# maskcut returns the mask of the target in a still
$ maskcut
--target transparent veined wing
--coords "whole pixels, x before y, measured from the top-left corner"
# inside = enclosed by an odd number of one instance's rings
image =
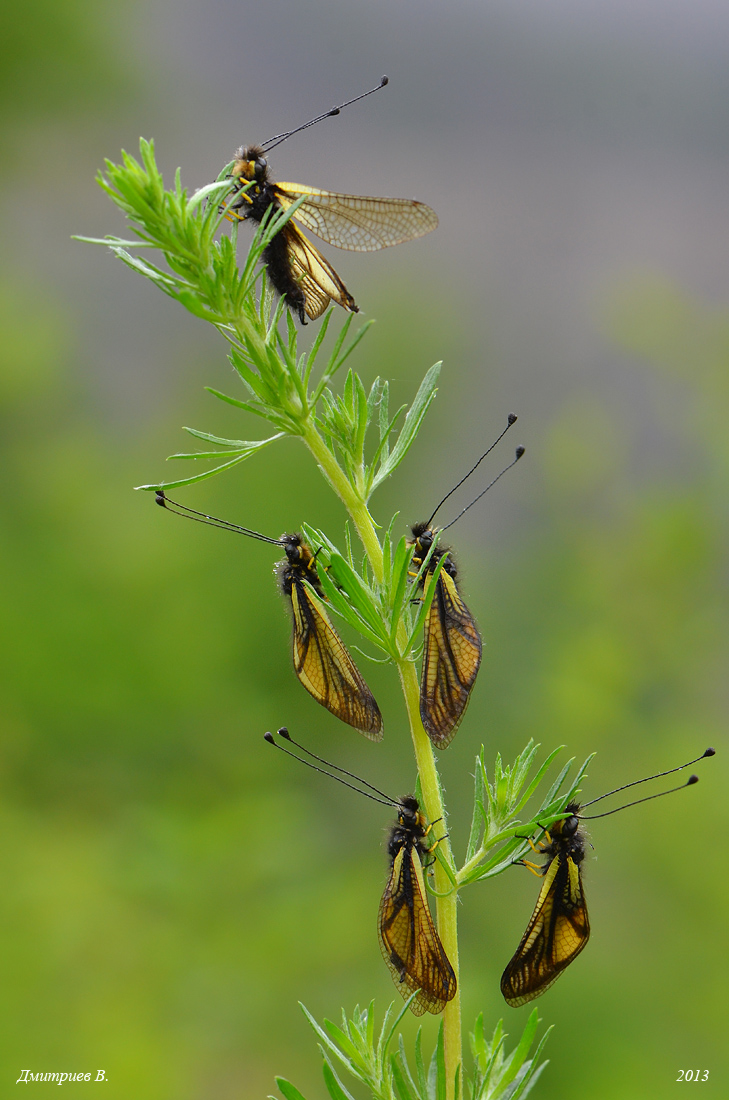
[[[404,845],[394,858],[390,877],[381,901],[379,917],[380,944],[383,956],[391,972],[396,985],[405,998],[418,989],[418,995],[410,1006],[413,1013],[418,1016],[426,1012],[439,1013],[456,993],[456,978],[434,925],[426,899],[420,859],[414,848]]]
[[[293,661],[295,671],[301,683],[318,702],[338,718],[374,740],[382,740],[382,717],[377,703],[318,600],[302,581],[294,579],[291,592],[293,616]]]
[[[342,249],[365,252],[383,249],[423,236],[437,227],[438,219],[434,211],[424,203],[410,199],[357,196],[326,191],[294,183],[279,183],[274,185],[276,194],[284,210],[304,194],[306,198],[294,216],[298,222],[325,241]]]
[[[482,644],[478,629],[472,615],[460,596],[454,580],[444,568],[436,581],[436,590],[426,621],[420,696],[420,712],[424,727],[436,748],[445,748],[451,741],[465,712],[481,662]]]
[[[501,991],[509,1006],[517,1007],[537,997],[547,990],[584,948],[589,939],[590,929],[580,870],[572,858],[557,855],[548,867],[536,906],[517,950],[505,970],[501,980]]]
[[[356,303],[337,273],[315,246],[289,221],[283,231],[292,275],[304,294],[306,315],[312,320],[318,318],[326,310],[331,299],[350,312],[359,312]]]

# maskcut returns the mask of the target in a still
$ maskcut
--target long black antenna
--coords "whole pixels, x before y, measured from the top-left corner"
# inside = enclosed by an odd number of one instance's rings
[[[471,475],[477,468],[486,456],[490,453],[516,421],[518,419],[516,414],[510,412],[507,419],[507,425],[496,439],[481,456],[474,465],[445,496],[436,507],[426,525],[429,528],[435,516],[445,502]]]
[[[585,816],[581,814],[576,815],[581,820],[593,820],[607,816],[625,809],[683,789],[698,782],[699,778],[696,774],[692,774],[686,782],[677,787],[642,798],[601,814]]]
[[[264,733],[264,738],[267,742],[296,760],[321,774],[323,774],[362,795],[380,804],[395,808],[400,804],[398,800],[392,799],[356,775],[327,761],[300,745],[291,738],[286,727],[282,727],[276,732],[305,753],[329,767],[351,777],[377,794],[382,796],[381,798],[362,790],[355,786],[300,757],[276,742],[273,735],[269,732]]]
[[[270,544],[284,546],[283,540],[270,538],[260,533],[225,520],[214,517],[173,501],[161,490],[156,490],[156,503],[177,515],[226,530],[246,535]]]
[[[515,457],[486,487],[476,498],[472,501],[449,523],[442,528],[443,531],[448,529],[466,512],[481,499],[484,494],[491,489],[502,476],[518,462],[525,452],[523,445],[516,448]]]
[[[642,779],[625,784],[590,801],[582,805],[579,809],[584,809],[604,799],[631,787],[642,784],[651,780],[673,774],[690,766],[705,758],[715,755],[715,749],[709,747],[699,757],[680,766]],[[690,782],[695,781],[692,776]],[[658,797],[656,795],[650,797]]]
[[[384,74],[378,85],[366,92],[343,103],[312,119],[306,123],[290,131],[275,136],[262,143],[262,148],[267,152],[293,135],[306,129],[329,117],[338,115],[344,107],[348,106],[372,94],[389,83],[389,78]]]

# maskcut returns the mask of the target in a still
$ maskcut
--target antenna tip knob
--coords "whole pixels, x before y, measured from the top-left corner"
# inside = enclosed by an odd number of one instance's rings
[[[716,751],[713,747],[708,747],[705,751],[703,755],[705,757],[709,757],[715,755]]]
[[[508,414],[507,421],[510,426],[518,420],[517,414],[512,412]]]
[[[165,494],[163,490],[157,490],[155,495],[156,503],[162,507],[166,507],[166,499]]]
[[[280,727],[277,732],[282,737],[287,740],[291,740],[287,727]]]
[[[383,75],[381,78],[380,88],[386,86],[389,82],[389,78],[387,75]]]
[[[264,736],[264,740],[273,745],[276,745],[273,735],[269,732],[265,732],[263,736]]]
[[[695,774],[692,774],[687,781],[686,786],[693,785],[699,781],[699,776]]]
[[[525,447],[520,445],[516,448],[515,457],[517,461],[524,455],[525,451]]]

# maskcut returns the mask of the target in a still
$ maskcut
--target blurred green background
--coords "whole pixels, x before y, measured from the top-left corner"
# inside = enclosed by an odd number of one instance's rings
[[[101,250],[71,242],[70,234],[125,233],[121,219],[92,181],[103,160],[152,136],[168,178],[179,164],[190,188],[210,181],[238,144],[280,133],[390,74],[390,88],[276,150],[275,176],[358,193],[417,195],[440,213],[438,233],[380,256],[332,256],[366,315],[378,321],[353,363],[367,383],[381,373],[407,401],[431,362],[444,359],[441,392],[409,461],[372,502],[377,519],[421,520],[515,410],[528,457],[454,532],[465,594],[484,632],[486,658],[467,718],[442,763],[456,850],[464,845],[476,748],[511,759],[529,737],[582,758],[595,749],[585,797],[726,744],[729,259],[726,184],[729,161],[729,11],[712,0],[426,2],[263,4],[29,0],[0,14],[3,269],[0,275],[3,623],[0,890],[0,1094],[9,1096],[21,1071],[106,1070],[105,1100],[235,1100],[273,1093],[276,1072],[292,1078],[312,1100],[323,1095],[316,1049],[296,1001],[321,1017],[376,997],[381,1011],[395,993],[376,946],[375,919],[385,871],[383,810],[273,755],[260,734],[285,722],[326,754],[397,794],[415,781],[401,703],[387,667],[364,666],[386,717],[386,741],[375,747],[339,725],[300,690],[289,666],[289,623],[273,580],[270,548],[176,521],[130,487],[177,474],[162,458],[188,446],[180,424],[246,438],[259,428],[208,397],[202,386],[235,387],[220,339]],[[726,833],[726,757],[719,753],[693,791],[594,824],[585,880],[594,936],[584,955],[540,1002],[552,1060],[534,1095],[645,1098],[672,1097],[679,1069],[710,1070],[702,1095],[727,1095],[727,880],[720,847]],[[226,476],[185,491],[184,501],[275,535],[309,520],[340,540],[344,519],[302,448],[289,439]],[[536,898],[536,881],[517,870],[462,896],[462,982],[466,1022],[479,1011],[517,1033],[528,1011],[505,1007],[497,984]]]

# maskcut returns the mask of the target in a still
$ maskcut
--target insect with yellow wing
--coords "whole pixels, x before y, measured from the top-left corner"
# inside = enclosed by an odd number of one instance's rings
[[[529,841],[534,851],[547,857],[547,862],[541,866],[528,861],[519,861],[544,879],[534,911],[519,945],[501,978],[501,991],[508,1005],[517,1007],[539,996],[547,990],[586,946],[591,932],[582,882],[581,865],[585,856],[586,838],[580,824],[584,820],[594,820],[696,783],[699,776],[693,775],[681,786],[630,803],[603,814],[584,816],[580,811],[617,792],[681,770],[716,752],[710,747],[699,757],[679,767],[626,784],[583,805],[572,801],[565,809],[566,816],[543,833],[546,842],[537,847]]]
[[[432,828],[420,810],[418,801],[412,794],[395,800],[352,773],[323,759],[293,740],[285,726],[277,734],[308,756],[340,774],[325,771],[277,743],[270,732],[263,735],[268,742],[300,762],[378,803],[396,808],[398,817],[391,830],[388,845],[390,874],[380,903],[378,929],[381,950],[397,988],[405,998],[417,993],[409,1006],[417,1017],[426,1012],[439,1014],[456,994],[457,979],[434,924],[427,901],[423,870],[424,864],[439,842],[429,845],[425,842]],[[340,775],[355,779],[359,787],[345,781]]]
[[[467,707],[482,659],[482,641],[475,621],[459,592],[457,584],[457,568],[449,549],[435,544],[437,534],[452,526],[507,470],[502,471],[453,521],[437,531],[432,526],[435,516],[445,502],[475,470],[518,418],[511,412],[505,429],[471,469],[440,502],[427,522],[414,525],[411,529],[414,549],[412,564],[415,574],[421,573],[420,584],[423,590],[443,557],[447,555],[436,581],[432,602],[425,621],[420,693],[420,716],[427,734],[438,749],[446,748],[455,734]],[[519,447],[509,468],[525,454],[524,447]],[[427,557],[425,572],[420,573]]]
[[[427,847],[425,841],[432,827],[425,819],[414,796],[405,796],[398,800],[397,819],[391,830],[388,845],[390,861],[390,876],[381,900],[378,923],[381,951],[396,984],[405,997],[418,990],[418,994],[410,1007],[415,1015],[422,1015],[426,1010],[437,1015],[456,993],[456,978],[434,925],[425,897],[423,870],[424,858],[433,852],[434,846]]]
[[[316,556],[298,534],[284,535],[277,540],[238,525],[205,514],[170,500],[161,489],[156,494],[157,503],[180,515],[284,548],[286,559],[277,567],[280,588],[291,604],[293,620],[293,664],[298,679],[314,699],[338,718],[374,740],[382,739],[382,717],[376,701],[331,622],[323,605],[324,597],[317,573]]]
[[[286,210],[299,199],[304,198],[295,214],[272,239],[261,256],[272,284],[303,324],[322,315],[332,300],[350,312],[358,312],[358,306],[333,267],[294,223],[294,219],[327,242],[339,248],[360,252],[375,251],[421,237],[436,228],[439,219],[430,207],[416,200],[397,198],[382,198],[335,193],[295,183],[275,183],[270,175],[267,155],[275,147],[294,134],[340,112],[342,108],[363,98],[387,84],[386,76],[378,86],[293,130],[275,137],[260,145],[243,146],[237,151],[231,174],[238,197],[227,209],[227,217],[260,223],[271,210]]]

